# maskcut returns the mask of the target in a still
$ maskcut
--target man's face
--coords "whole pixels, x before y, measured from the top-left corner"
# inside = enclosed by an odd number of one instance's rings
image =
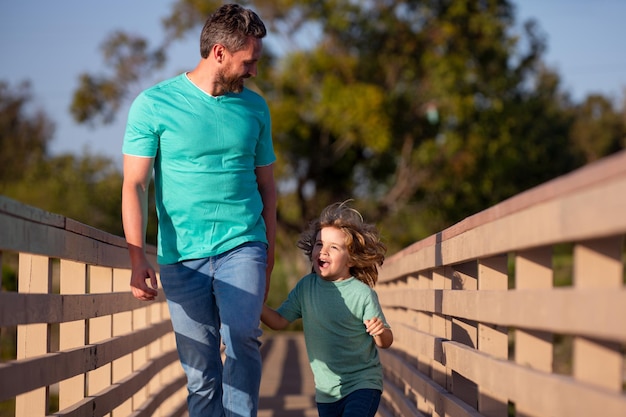
[[[232,54],[226,50],[225,55],[225,59],[223,65],[217,73],[217,80],[224,90],[224,93],[230,92],[239,93],[243,90],[245,79],[257,75],[257,63],[261,55],[262,49],[262,40],[252,37],[250,37],[245,48]]]

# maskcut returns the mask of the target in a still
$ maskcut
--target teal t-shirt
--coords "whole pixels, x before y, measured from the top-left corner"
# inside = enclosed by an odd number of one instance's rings
[[[334,402],[359,389],[383,389],[382,369],[377,348],[372,337],[365,331],[364,320],[378,317],[388,326],[379,303],[376,291],[354,277],[336,282],[326,281],[313,273],[302,278],[290,293],[286,301],[277,309],[278,313],[290,322],[302,317],[307,351],[316,386],[316,401],[322,403]]]
[[[184,73],[143,91],[132,103],[129,113],[122,151],[128,155],[155,158],[154,169],[155,194],[158,219],[158,263],[163,264],[217,255],[249,241],[259,241],[267,243],[265,225],[261,214],[263,206],[256,179],[255,168],[272,164],[276,160],[272,144],[270,115],[267,104],[261,96],[247,89],[238,94],[230,93],[216,97],[211,96],[194,85]]]

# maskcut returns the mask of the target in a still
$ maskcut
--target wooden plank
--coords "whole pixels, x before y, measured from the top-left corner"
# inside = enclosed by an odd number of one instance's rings
[[[153,303],[144,303],[143,307],[132,311],[132,327],[134,332],[147,327],[149,322],[148,312],[149,306]],[[132,356],[132,360],[133,370],[136,370],[144,366],[149,360],[148,344],[147,344],[133,351]],[[133,397],[134,410],[136,409],[138,404],[143,404],[151,393],[148,390],[149,385],[147,384],[137,390]]]
[[[517,252],[515,259],[515,289],[542,289],[549,290],[553,287],[552,246],[534,248]],[[553,336],[552,332],[539,331],[526,327],[517,329],[514,334],[514,350],[516,363],[546,372],[552,372],[553,366]],[[516,412],[520,417],[533,416],[532,412],[526,408],[525,404],[516,404]],[[527,305],[524,310],[534,308],[536,305]],[[566,310],[556,314],[567,314]]]
[[[130,263],[126,244],[123,238],[109,234],[60,216],[51,214],[25,205],[17,205],[26,213],[22,216],[16,217],[14,212],[0,211],[0,239],[0,250],[6,249],[87,263],[97,265],[106,265],[111,267],[130,268]],[[150,245],[147,249],[149,260],[156,260],[156,248]]]
[[[577,381],[572,378],[543,372],[508,361],[496,359],[458,343],[449,341],[442,344],[447,366],[475,380],[501,396],[509,398],[529,413],[557,417],[567,417],[575,415],[586,416],[597,415],[600,409],[603,417],[623,417],[626,413],[626,397],[620,393]]]
[[[600,288],[616,291],[623,289],[623,262],[622,257],[624,236],[619,236],[577,243],[574,248],[574,285],[577,289]],[[576,379],[618,392],[622,392],[624,361],[623,345],[619,343],[608,343],[589,339],[583,335],[577,335],[573,342],[573,374]],[[607,317],[607,322],[619,327],[620,316],[623,321],[626,316],[622,315],[611,319]],[[590,309],[586,304],[584,310]],[[626,326],[623,322],[622,328]]]
[[[572,172],[554,179],[510,198],[485,210],[471,216],[445,230],[416,243],[391,256],[386,259],[383,271],[390,265],[397,261],[409,258],[412,254],[430,246],[436,246],[443,241],[485,224],[550,200],[558,199],[563,196],[575,194],[613,180],[626,178],[626,150],[623,150]],[[379,279],[384,282],[389,278],[384,272]],[[624,189],[620,189],[622,197]],[[432,259],[441,260],[437,257]],[[441,264],[436,263],[432,266]]]
[[[478,289],[482,291],[491,290],[507,290],[508,286],[508,256],[505,254],[483,259],[478,261]],[[508,359],[508,332],[507,327],[494,324],[490,324],[478,322],[478,350],[491,356],[502,359]],[[500,396],[479,384],[478,389],[478,410],[487,417],[504,417],[508,416],[508,399]]]
[[[550,245],[559,242],[579,241],[626,233],[626,196],[626,176],[598,184],[593,189],[585,189],[540,203],[480,225],[447,238],[431,238],[416,251],[412,251],[386,261],[380,272],[380,281],[384,282],[438,266],[455,264],[521,249]]]
[[[98,317],[124,312],[128,312],[138,308],[145,307],[145,302],[135,299],[127,289],[126,291],[121,292],[73,295],[47,294],[34,294],[7,292],[0,292],[0,326],[13,326],[22,324],[45,323],[61,323]],[[153,303],[159,303],[166,304],[162,292]]]
[[[26,205],[2,195],[0,195],[0,218],[6,217],[10,217],[22,219],[35,223],[39,223],[58,228],[64,228],[66,217],[56,214],[50,213],[38,208]]]
[[[52,288],[52,281],[50,261],[48,257],[20,253],[19,258],[18,281],[18,291],[25,293],[50,293]],[[17,359],[22,360],[46,354],[50,351],[50,329],[47,323],[18,326],[17,337]],[[16,398],[16,415],[23,416],[45,415],[48,407],[48,388],[45,384],[41,384],[29,392],[21,391]],[[0,378],[3,384],[11,385],[17,380]],[[5,395],[5,390],[0,390]],[[8,397],[9,398],[15,396],[15,394]]]
[[[441,302],[438,298],[433,298],[434,305],[433,318],[433,335],[436,337],[449,339],[451,336],[451,326],[448,317],[442,314]],[[451,371],[444,366],[441,362],[433,362],[432,371],[433,372],[431,376],[435,382],[447,390],[451,382]],[[451,289],[451,274],[446,272],[446,268],[439,268],[433,271],[433,287],[435,291],[439,289]],[[434,356],[440,355],[440,352],[435,351]],[[439,348],[435,345],[435,350]]]
[[[414,300],[417,306],[429,306],[424,311],[469,319],[485,323],[565,334],[578,334],[583,336],[622,343],[626,343],[626,326],[617,326],[614,320],[626,317],[626,287],[613,290],[603,289],[590,289],[584,290],[568,287],[545,290],[479,291],[458,291],[406,289],[400,293],[381,291],[387,309],[393,306],[405,308],[413,308],[406,300]],[[581,304],[587,308],[581,309]]]
[[[420,373],[418,370],[403,359],[394,354],[393,350],[380,350],[381,360],[385,369],[397,369],[402,370],[402,379],[410,389],[420,391],[433,408],[433,416],[462,417],[482,417],[480,413],[466,404],[446,390],[427,376]],[[394,386],[399,386],[395,382]]]
[[[461,292],[470,291],[476,291],[478,288],[478,265],[476,261],[472,261],[461,264],[452,265],[452,290]],[[451,340],[457,341],[478,350],[478,325],[476,321],[469,319],[450,316],[451,330]],[[453,371],[451,373],[452,381],[450,387],[451,392],[473,408],[478,408],[478,387],[475,382]]]
[[[88,344],[95,344],[101,343],[112,337],[112,318],[110,314],[99,316],[96,314],[89,314],[89,325]],[[111,268],[95,266],[89,266],[89,287],[88,292],[94,294],[106,294],[112,292],[112,272]],[[101,366],[87,373],[87,395],[90,396],[104,389],[111,384],[111,363],[106,363]]]
[[[420,311],[411,312],[407,309],[407,316],[413,315],[415,319],[407,324],[415,323],[417,330],[427,334],[433,332],[433,317],[432,313]],[[432,273],[421,273],[416,278],[408,277],[408,289],[431,289],[433,284]],[[425,375],[432,375],[433,360],[425,355],[417,355],[417,369]],[[421,392],[415,392],[418,411],[427,414],[432,414],[432,405],[428,403]]]
[[[264,343],[265,347],[269,346],[268,352],[263,359],[263,383],[260,388],[260,397],[273,397],[277,395],[283,376],[284,367],[282,365],[282,359],[286,357],[287,345],[287,338],[275,336]],[[268,372],[271,368],[272,372]]]
[[[139,330],[137,332],[111,338],[100,343],[53,353],[44,354],[34,357],[0,364],[0,401],[25,393],[38,388],[48,386],[73,376],[93,370],[103,365],[128,356],[135,350],[171,331],[171,324],[168,320],[152,327]]]
[[[58,416],[71,417],[76,417],[88,415],[103,415],[109,412],[113,411],[113,415],[123,409],[129,410],[127,416],[132,415],[133,410],[130,406],[130,397],[148,383],[150,379],[157,375],[160,370],[168,364],[178,359],[177,352],[173,351],[145,364],[142,368],[120,380],[115,384],[110,386],[105,390],[100,392],[94,397],[89,397],[82,401],[68,408],[59,411]],[[180,384],[185,382],[185,378],[179,378],[171,383]],[[169,390],[167,384],[163,389]],[[124,407],[127,403],[129,407]]]
[[[268,334],[263,336],[261,350],[263,357],[263,371],[261,377],[259,405],[259,417],[283,416],[309,416],[313,417],[318,415],[314,397],[315,393],[315,387],[307,356],[303,332],[278,332]]]
[[[159,390],[155,391],[155,394],[148,397],[129,417],[151,417],[158,414],[157,412],[161,407],[170,398],[178,391],[180,391],[181,387],[186,387],[186,375],[180,375],[178,378],[166,383],[159,385]],[[186,400],[185,402],[177,404],[176,409],[180,408],[182,406],[187,407]]]
[[[112,362],[112,383],[119,384],[124,380],[129,377],[134,370],[132,360],[132,352],[127,355],[116,359]],[[112,330],[113,337],[121,335],[133,333],[132,322],[132,311],[127,311],[114,314],[112,320],[113,325]],[[130,273],[124,274],[119,273],[113,275],[113,292],[130,292],[129,279],[130,281]],[[130,415],[134,407],[131,397],[122,403],[116,404],[117,406],[113,412],[112,417],[123,416]]]
[[[394,385],[385,379],[384,384],[385,388],[383,394],[394,407],[401,416],[427,417],[420,412],[412,402],[408,399],[403,390]]]
[[[86,283],[87,277],[87,268],[85,264],[62,259],[60,262],[60,292],[63,294],[85,294],[87,287]],[[86,341],[86,320],[79,320],[60,324],[59,329],[59,350],[63,351],[84,346]],[[83,399],[86,391],[85,380],[85,374],[81,373],[59,382],[59,407],[64,408]]]

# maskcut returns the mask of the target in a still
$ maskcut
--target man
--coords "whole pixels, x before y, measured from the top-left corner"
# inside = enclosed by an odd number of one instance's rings
[[[140,300],[152,300],[158,295],[155,271],[146,258],[144,248],[148,201],[148,188],[154,170],[156,207],[159,221],[158,238],[158,260],[161,281],[170,311],[180,359],[188,380],[188,407],[190,416],[256,416],[261,372],[259,320],[273,266],[276,217],[276,190],[273,172],[275,157],[272,144],[270,114],[265,100],[244,86],[244,80],[256,74],[266,28],[255,12],[230,3],[221,7],[207,19],[201,35],[201,60],[193,70],[163,82],[142,92],[131,105],[123,146],[124,166],[122,217],[132,266],[131,291]],[[222,365],[220,349],[223,340],[226,358]]]

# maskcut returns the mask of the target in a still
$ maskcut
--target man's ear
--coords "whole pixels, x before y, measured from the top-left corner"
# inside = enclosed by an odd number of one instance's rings
[[[213,56],[218,63],[222,63],[224,59],[226,53],[226,49],[223,45],[219,44],[215,44],[213,47],[212,52]]]

